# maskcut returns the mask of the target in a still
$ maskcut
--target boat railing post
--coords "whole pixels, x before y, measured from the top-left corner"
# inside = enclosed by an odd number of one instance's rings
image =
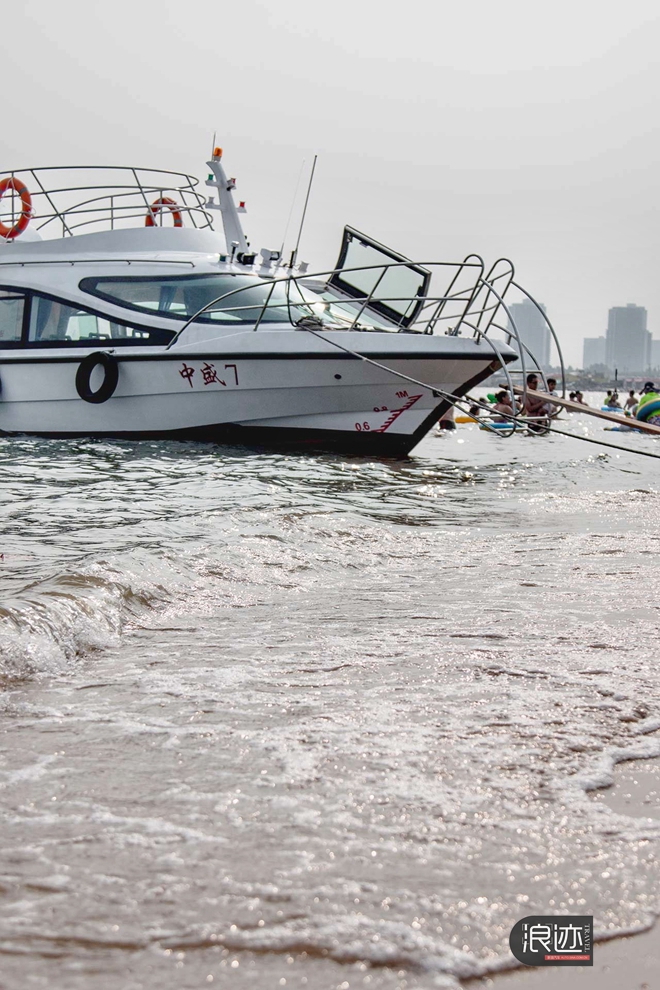
[[[295,286],[299,295],[300,301],[294,304],[305,306],[310,312],[310,316],[315,316],[312,306],[305,298],[298,284],[298,279],[306,276],[292,275],[290,270],[286,280],[287,312],[289,322],[292,326],[296,326],[291,313],[291,306],[290,287],[292,282]]]
[[[36,170],[32,169],[31,174],[53,211],[53,215],[46,221],[49,222],[57,217],[62,222],[63,230],[63,236],[67,233],[71,234],[71,231],[66,223],[64,214],[62,214],[51,197],[51,194],[47,191],[40,178]]]
[[[480,286],[480,279],[483,279],[484,275],[485,264],[482,258],[476,254],[470,254],[464,260],[463,267],[467,265],[470,258],[476,258],[481,268],[480,274],[473,284],[469,297],[466,302],[463,312],[453,329],[453,334],[458,336],[460,328],[470,310],[470,309],[478,295]]]
[[[491,294],[491,287],[500,279],[506,278],[508,281],[500,293],[503,299],[513,279],[515,272],[513,264],[509,259],[503,258],[499,258],[492,264],[490,270],[484,278],[489,287],[487,291],[483,306],[479,312],[479,316],[477,320],[477,325],[486,334],[489,327],[495,318],[500,305],[499,299],[494,306],[493,304],[491,314],[485,327],[482,324],[482,320],[489,311],[489,298]],[[497,267],[503,263],[507,266],[505,270],[497,274]]]
[[[534,305],[543,317],[545,322],[549,329],[556,347],[560,363],[562,382],[562,397],[565,397],[566,386],[565,379],[565,368],[563,354],[556,332],[549,318],[543,309],[533,296],[518,284],[512,281],[512,285],[518,290],[522,292]]]
[[[352,331],[355,327],[360,317],[364,311],[369,305],[373,297],[373,295],[380,284],[390,266],[389,265],[385,265],[380,275],[354,318],[349,330]]]
[[[476,293],[477,289],[484,274],[485,265],[482,258],[476,254],[470,254],[465,257],[462,262],[458,263],[457,270],[444,293],[439,299],[437,307],[429,320],[425,333],[432,334],[441,316],[447,302],[451,298],[451,292],[463,269],[472,266],[470,259],[476,259],[480,270],[476,277],[467,301],[462,313],[457,323],[454,328],[456,334],[462,322],[463,322]]]
[[[527,396],[526,370],[524,356],[524,349],[517,326],[509,308],[504,300],[503,296],[497,291],[491,283],[486,283],[487,286],[497,298],[504,309],[508,318],[512,332],[506,331],[510,337],[515,337],[519,347],[519,352],[523,381],[523,402]],[[489,340],[486,334],[484,334],[484,339]]]
[[[505,375],[507,382],[511,399],[511,405],[517,419],[516,408],[516,396],[514,390],[513,382],[506,364],[502,357],[501,353],[493,340],[487,336],[487,334],[476,326],[470,323],[466,319],[465,324],[474,331],[477,338],[482,340],[489,345],[494,352]],[[505,438],[511,436],[515,430],[515,420],[511,425],[511,432],[503,434]]]
[[[275,287],[276,282],[273,280],[267,297],[263,305],[258,318],[253,329],[255,333],[258,329],[267,309]]]
[[[149,202],[137,173],[137,171],[133,166],[129,169],[132,173],[136,184],[141,194],[143,199],[149,215],[155,223],[155,218]]]
[[[312,304],[305,299],[298,283],[299,279],[306,276],[302,275],[294,276],[289,279],[294,283],[300,297],[300,301],[296,305],[304,306],[309,310],[311,318],[315,316],[312,308]],[[290,322],[295,325],[291,319],[290,312],[289,313]]]
[[[198,227],[196,216],[197,212],[200,206],[198,195],[195,191],[194,186],[189,177],[187,177],[187,185],[179,188],[179,192],[186,209],[188,215],[194,228]],[[197,205],[190,206],[188,200],[188,196],[192,197],[193,203]]]

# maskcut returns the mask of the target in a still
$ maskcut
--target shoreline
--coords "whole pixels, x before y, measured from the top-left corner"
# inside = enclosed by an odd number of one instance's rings
[[[595,942],[594,953],[594,965],[590,967],[524,967],[489,976],[465,981],[461,984],[467,990],[482,988],[490,990],[552,990],[561,985],[562,990],[660,990],[660,925],[657,920],[653,927],[637,934],[616,936],[600,942]]]
[[[553,990],[561,985],[562,990],[660,990],[660,915],[651,928],[634,934],[625,934],[594,942],[594,965],[590,967],[521,967],[488,976],[463,981],[461,985],[467,990]],[[653,758],[648,760],[637,760],[619,764],[614,769],[614,782],[611,787],[589,793],[592,799],[606,804],[616,812],[636,818],[660,818],[660,759]]]

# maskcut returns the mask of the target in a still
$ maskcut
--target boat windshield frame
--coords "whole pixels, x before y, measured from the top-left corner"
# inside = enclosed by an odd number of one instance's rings
[[[193,322],[214,326],[250,326],[257,322],[294,324],[298,320],[309,315],[310,307],[317,306],[325,312],[331,303],[308,290],[309,298],[294,300],[282,287],[282,299],[274,303],[270,302],[273,281],[272,276],[253,272],[236,272],[226,271],[168,275],[106,275],[85,276],[78,284],[82,292],[117,307],[160,319],[176,320],[180,323],[190,321],[200,309],[200,305],[183,312],[137,304],[111,292],[103,291],[102,286],[117,284],[153,284],[161,287],[168,284],[180,286],[186,283],[215,282],[216,288],[224,290],[211,295],[208,301],[220,300],[226,296],[233,297],[252,288],[263,287],[264,300],[257,297],[253,304],[229,305],[197,316]],[[245,279],[246,285],[232,288],[231,283],[232,279]],[[223,319],[222,314],[235,314]],[[274,317],[273,310],[282,311]],[[246,318],[240,314],[251,311]],[[220,279],[227,284],[218,284]]]
[[[292,297],[287,280],[273,280],[273,275],[254,272],[231,272],[227,271],[169,275],[90,275],[80,280],[79,287],[82,292],[118,307],[161,319],[176,320],[180,323],[193,322],[213,326],[252,326],[256,323],[284,324],[295,326],[298,321],[312,315],[330,317],[335,323],[349,327],[353,322],[353,316],[342,308],[343,300],[335,295],[323,294],[302,285],[296,279],[296,295]],[[131,302],[123,297],[103,290],[101,286],[117,284],[153,284],[160,287],[204,280],[232,279],[245,279],[246,284],[230,288],[231,284],[222,287],[224,291],[208,300],[208,304],[222,303],[225,298],[235,298],[253,288],[263,289],[263,298],[257,297],[254,303],[210,309],[209,314],[199,313],[200,305],[186,312],[152,307]],[[369,324],[372,329],[393,330],[392,325],[374,318],[375,314],[370,314]],[[271,302],[274,281],[281,292],[281,298]]]

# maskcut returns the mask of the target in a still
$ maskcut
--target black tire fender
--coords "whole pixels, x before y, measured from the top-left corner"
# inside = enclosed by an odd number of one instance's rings
[[[118,362],[113,355],[102,351],[96,351],[83,358],[77,370],[75,382],[77,392],[81,399],[87,402],[97,404],[107,401],[114,393],[118,384],[119,372]],[[104,369],[104,379],[100,387],[93,392],[90,386],[92,371],[100,364]]]

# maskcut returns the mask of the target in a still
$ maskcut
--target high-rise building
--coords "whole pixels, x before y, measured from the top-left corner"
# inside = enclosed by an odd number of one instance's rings
[[[604,335],[599,337],[584,338],[583,345],[583,369],[587,370],[593,368],[606,366],[606,339]]]
[[[657,373],[660,371],[660,340],[656,339],[652,339],[651,344],[651,353],[650,366],[651,370]]]
[[[529,299],[525,299],[521,302],[510,304],[509,308],[522,342],[542,368],[548,367],[550,362],[550,331],[544,319],[543,315],[546,311],[545,305],[540,304],[543,314]],[[526,367],[533,366],[533,362],[527,353],[524,354]],[[512,338],[510,345],[516,349],[516,341]]]
[[[606,363],[609,369],[616,370],[620,373],[643,373],[648,369],[651,358],[651,335],[647,328],[647,309],[630,303],[623,307],[614,307],[609,310],[606,343]]]

